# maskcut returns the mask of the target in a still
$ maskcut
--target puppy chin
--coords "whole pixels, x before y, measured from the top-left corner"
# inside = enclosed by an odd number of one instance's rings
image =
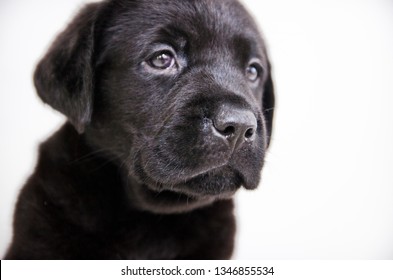
[[[139,169],[138,175],[131,171],[128,180],[127,193],[132,206],[139,210],[162,214],[167,214],[187,212],[211,204],[217,200],[230,199],[243,184],[241,177],[236,172],[231,170],[227,167],[202,174],[184,181],[183,183],[169,182],[164,183],[155,181]]]
[[[207,206],[220,199],[229,199],[233,195],[227,194],[212,196],[214,195],[207,195],[193,196],[180,192],[168,190],[156,191],[146,185],[134,182],[127,187],[127,194],[132,205],[132,207],[140,211],[146,211],[157,214],[172,214],[188,212],[201,207]]]
[[[249,164],[241,164],[237,161],[229,161],[225,158],[220,162],[209,163],[205,166],[196,164],[195,169],[191,169],[186,172],[177,171],[161,164],[151,164],[155,161],[144,161],[140,153],[128,163],[128,182],[127,190],[131,204],[137,209],[156,213],[165,214],[185,212],[206,206],[218,200],[229,199],[242,187],[249,189],[253,189],[258,186],[260,175],[261,161],[256,158],[262,155],[255,155],[254,161],[248,156]],[[152,172],[152,170],[167,170],[164,172]],[[166,178],[162,175],[166,173]]]

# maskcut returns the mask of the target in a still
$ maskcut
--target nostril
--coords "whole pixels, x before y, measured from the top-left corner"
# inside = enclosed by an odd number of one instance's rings
[[[250,139],[254,134],[255,132],[253,128],[249,128],[245,133],[245,137],[246,139]]]
[[[235,134],[235,127],[233,126],[227,126],[222,132],[223,135],[227,137],[231,136]]]

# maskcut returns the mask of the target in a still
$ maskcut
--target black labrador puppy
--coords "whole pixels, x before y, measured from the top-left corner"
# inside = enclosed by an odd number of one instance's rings
[[[233,250],[235,227],[232,196],[239,188],[254,189],[258,186],[261,170],[271,134],[274,102],[273,86],[265,47],[254,22],[242,6],[236,0],[110,0],[104,2],[88,4],[58,37],[35,71],[34,80],[37,91],[43,101],[67,116],[68,122],[41,146],[37,167],[20,194],[15,213],[13,241],[6,255],[8,259],[229,259]]]

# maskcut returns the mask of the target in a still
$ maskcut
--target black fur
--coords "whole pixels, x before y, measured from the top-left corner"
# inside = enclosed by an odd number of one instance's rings
[[[257,187],[264,158],[271,136],[274,103],[274,96],[269,63],[263,42],[253,21],[241,5],[235,0],[111,0],[87,5],[57,39],[37,67],[34,77],[37,92],[44,102],[66,115],[69,121],[47,141],[41,145],[37,167],[20,194],[14,217],[14,238],[5,258],[12,259],[226,259],[231,257],[235,231],[232,196],[241,186],[251,190]],[[248,141],[232,144],[231,135],[218,131],[216,118],[231,117],[232,112],[240,112],[255,119],[256,126],[247,137]],[[174,55],[174,65],[163,70],[152,65],[152,60],[163,53]],[[258,79],[250,80],[246,73],[247,65],[256,60],[253,70],[258,69]]]

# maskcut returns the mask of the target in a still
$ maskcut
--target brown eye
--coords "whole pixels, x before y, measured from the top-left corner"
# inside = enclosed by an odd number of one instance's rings
[[[149,60],[149,63],[152,67],[163,70],[166,69],[173,67],[175,63],[175,59],[173,55],[169,52],[166,51],[164,52],[159,53]]]
[[[254,62],[254,64],[250,64],[246,69],[246,75],[248,79],[252,82],[253,82],[257,81],[260,76],[261,72],[261,68],[258,64],[257,66]]]

